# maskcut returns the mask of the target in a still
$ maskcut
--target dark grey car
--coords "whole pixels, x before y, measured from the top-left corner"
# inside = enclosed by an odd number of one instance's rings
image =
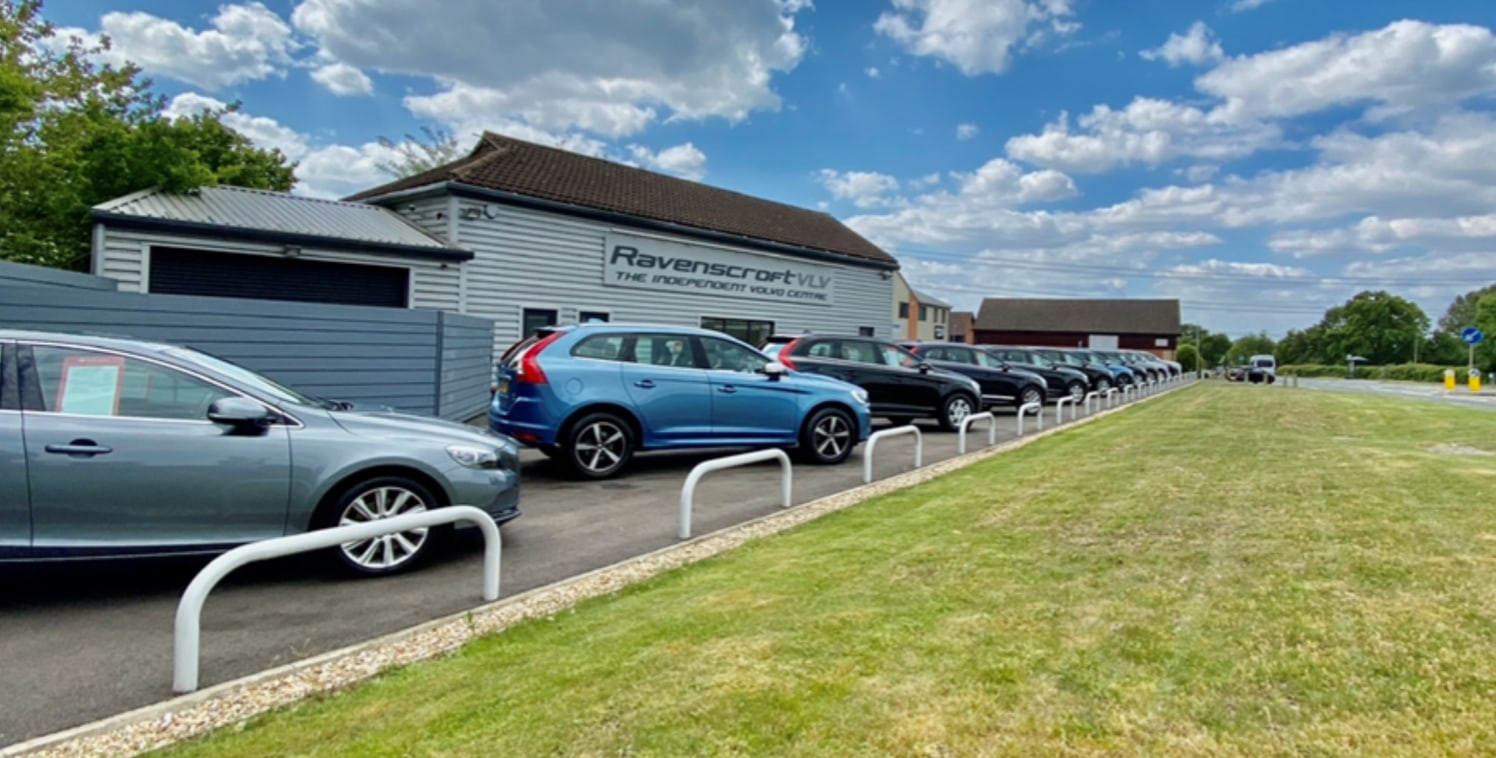
[[[238,544],[341,524],[356,523],[458,503],[481,507],[501,523],[519,515],[519,447],[510,439],[456,423],[396,412],[355,412],[342,404],[306,396],[243,368],[187,348],[131,340],[0,330],[0,561],[88,558],[220,552]],[[371,575],[388,574],[413,566],[429,553],[442,530],[422,529],[340,546],[331,552],[352,572]]]

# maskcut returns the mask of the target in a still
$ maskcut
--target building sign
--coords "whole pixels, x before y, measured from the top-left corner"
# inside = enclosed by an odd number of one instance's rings
[[[778,302],[829,306],[834,304],[835,270],[826,266],[713,248],[698,247],[664,240],[611,232],[605,235],[604,285],[676,293],[704,294]]]

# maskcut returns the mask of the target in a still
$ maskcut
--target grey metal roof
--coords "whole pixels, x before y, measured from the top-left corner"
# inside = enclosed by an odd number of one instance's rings
[[[93,207],[93,216],[104,223],[136,221],[209,233],[216,229],[244,231],[267,237],[283,237],[313,245],[320,241],[352,243],[356,247],[448,253],[460,253],[460,249],[436,237],[396,213],[378,205],[303,197],[284,193],[228,186],[202,187],[187,193],[170,193],[155,189],[144,190]]]
[[[909,288],[917,300],[923,305],[934,307],[950,309],[951,305],[947,302],[927,294],[925,291],[915,289],[911,285]]]

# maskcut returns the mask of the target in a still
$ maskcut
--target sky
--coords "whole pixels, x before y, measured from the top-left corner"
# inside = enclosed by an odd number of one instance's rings
[[[832,214],[898,258],[909,282],[963,310],[975,310],[983,297],[1161,297],[1181,299],[1183,320],[1237,336],[1264,329],[1273,336],[1317,322],[1325,310],[1364,289],[1384,289],[1416,301],[1435,321],[1454,296],[1496,280],[1496,2],[1463,0],[531,0],[279,0],[220,4],[180,0],[49,0],[43,12],[67,36],[111,38],[107,60],[140,64],[177,115],[239,101],[229,125],[299,161],[297,193],[334,198],[384,183],[391,153],[378,142],[443,128],[469,144],[488,129]]]

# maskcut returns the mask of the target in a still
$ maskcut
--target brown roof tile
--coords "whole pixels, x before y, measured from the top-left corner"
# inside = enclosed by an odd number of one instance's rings
[[[817,212],[492,133],[485,133],[473,151],[463,159],[353,195],[348,200],[366,200],[400,191],[449,181],[706,230],[884,263],[896,263],[894,258],[828,214]]]
[[[1180,330],[1180,304],[1178,300],[1104,299],[1036,299],[988,298],[983,301],[976,319],[976,329],[991,331],[1052,332],[1116,334],[1178,335]]]

